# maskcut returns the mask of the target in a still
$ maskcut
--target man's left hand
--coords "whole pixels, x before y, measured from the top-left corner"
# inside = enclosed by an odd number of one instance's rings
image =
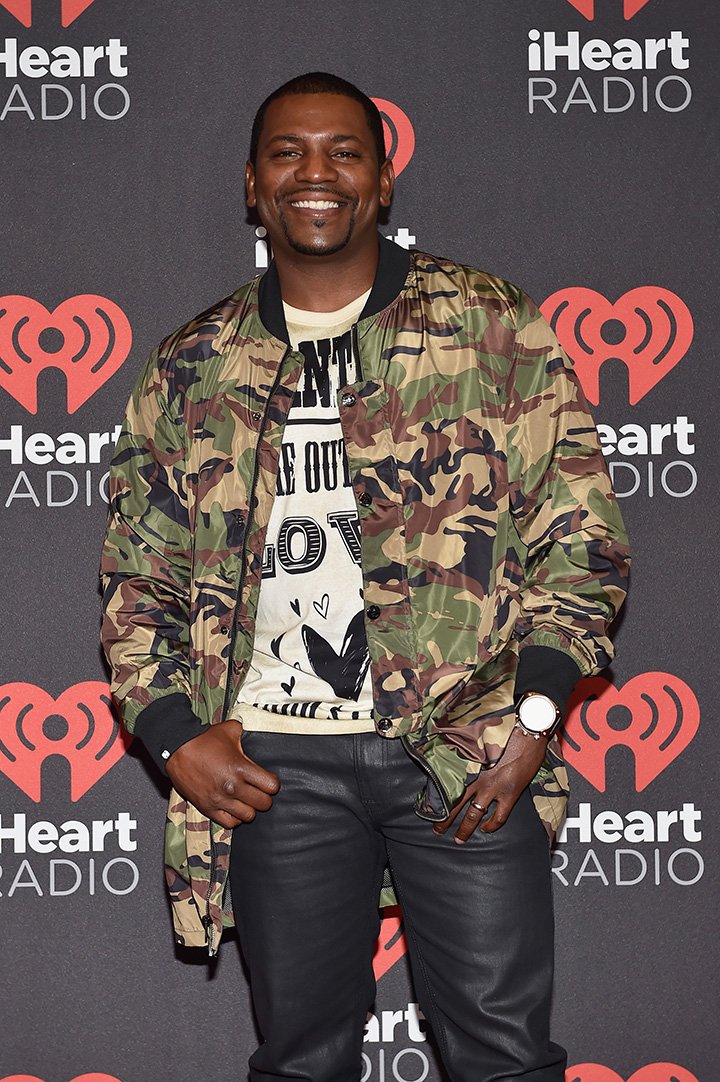
[[[439,834],[445,833],[465,807],[466,811],[455,834],[455,843],[464,843],[477,827],[492,802],[497,802],[493,814],[480,825],[480,830],[487,833],[494,832],[504,824],[517,800],[539,769],[545,756],[548,740],[544,737],[535,738],[514,728],[502,757],[496,766],[480,772],[476,780],[468,786],[463,796],[446,819],[434,825],[432,830]],[[482,806],[483,810],[477,809],[471,801]]]

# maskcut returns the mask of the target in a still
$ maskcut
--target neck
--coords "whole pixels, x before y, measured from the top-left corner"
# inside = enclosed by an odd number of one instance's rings
[[[305,256],[298,253],[277,251],[274,256],[278,274],[283,301],[296,308],[314,312],[334,311],[343,307],[372,287],[376,274],[379,255],[378,244],[374,241],[362,252],[340,252],[331,257]]]

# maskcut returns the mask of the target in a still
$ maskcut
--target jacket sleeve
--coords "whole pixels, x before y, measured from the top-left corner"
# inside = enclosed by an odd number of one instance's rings
[[[514,354],[507,392],[508,466],[511,512],[521,542],[524,576],[515,633],[520,642],[515,697],[530,689],[548,693],[563,711],[578,678],[595,674],[611,662],[614,653],[607,630],[626,597],[630,556],[626,533],[592,416],[572,364],[533,301],[520,293],[517,308]]]
[[[111,670],[111,690],[128,731],[140,737],[161,769],[174,750],[203,730],[192,710],[189,671],[189,621],[191,540],[185,484],[185,433],[180,396],[172,367],[158,349],[151,356],[132,392],[110,468],[108,521],[101,557],[103,596],[102,645]]]

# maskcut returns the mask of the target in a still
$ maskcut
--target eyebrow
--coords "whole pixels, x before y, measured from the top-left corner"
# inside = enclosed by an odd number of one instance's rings
[[[304,136],[293,134],[280,134],[272,137],[267,141],[271,143],[284,141],[299,142],[303,141]],[[359,136],[351,134],[338,134],[331,136],[331,142],[336,143],[349,141],[353,141],[357,143],[363,143]]]

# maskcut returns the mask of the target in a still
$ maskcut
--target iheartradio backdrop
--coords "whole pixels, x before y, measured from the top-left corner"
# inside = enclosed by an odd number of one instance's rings
[[[717,8],[707,0],[514,0],[506,5],[460,0],[441,6],[379,2],[263,5],[95,0],[0,0],[0,113],[4,206],[0,259],[0,524],[3,556],[0,691],[0,899],[5,993],[0,1082],[144,1082],[201,1076],[242,1078],[256,1038],[244,970],[230,936],[211,970],[200,952],[176,953],[161,878],[164,785],[140,749],[117,732],[99,651],[97,575],[109,457],[128,393],[149,350],[170,330],[230,291],[268,263],[263,234],[244,218],[243,171],[252,116],[262,97],[295,73],[320,68],[344,74],[378,100],[400,180],[385,231],[398,242],[464,261],[514,280],[539,301],[573,359],[593,407],[636,554],[633,589],[617,635],[618,659],[611,671],[578,686],[565,735],[574,792],[564,838],[554,856],[558,936],[554,1033],[571,1051],[567,1082],[715,1082],[720,1049],[717,1027],[717,830],[716,631],[709,611],[717,577],[707,511],[717,480],[712,459],[717,381],[713,329],[717,163]],[[424,1082],[441,1076],[408,975],[399,914],[386,917],[376,959],[378,995],[364,1041],[364,1082]]]

